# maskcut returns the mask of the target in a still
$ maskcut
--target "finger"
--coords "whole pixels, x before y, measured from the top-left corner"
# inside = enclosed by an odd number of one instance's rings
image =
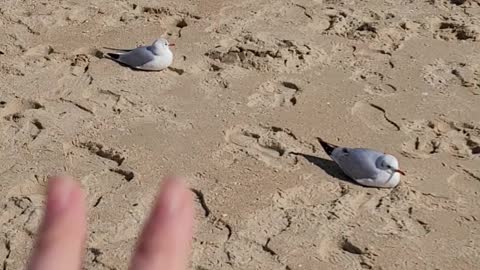
[[[192,194],[183,182],[178,179],[170,178],[164,180],[162,184],[160,193],[155,202],[154,207],[145,225],[140,237],[130,268],[132,270],[182,270],[186,269],[190,248],[193,230],[193,203]]]
[[[83,191],[78,183],[67,177],[57,177],[50,180],[48,184],[46,211],[37,236],[37,241],[33,251],[28,270],[79,270],[81,267],[83,246],[86,234],[86,214]]]

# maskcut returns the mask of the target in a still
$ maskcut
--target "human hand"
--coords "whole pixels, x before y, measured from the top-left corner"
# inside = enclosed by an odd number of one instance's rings
[[[162,182],[161,189],[148,219],[139,238],[136,249],[130,264],[130,270],[185,270],[190,251],[193,228],[193,203],[192,194],[181,180],[168,178]],[[29,263],[27,267],[28,270],[81,270],[86,234],[86,209],[83,192],[78,182],[66,177],[57,177],[49,180],[45,214],[37,236],[37,240]]]

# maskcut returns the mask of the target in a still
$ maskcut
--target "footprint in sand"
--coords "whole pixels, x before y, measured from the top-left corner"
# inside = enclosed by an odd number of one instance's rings
[[[291,40],[266,39],[254,36],[250,34],[247,34],[237,40],[236,46],[226,47],[218,46],[204,54],[214,60],[227,64],[239,66],[243,68],[265,72],[270,71],[290,72],[295,71],[304,70],[315,64],[325,61],[327,57],[325,52],[321,50],[317,50],[307,44],[301,44]]]
[[[375,269],[376,260],[378,255],[371,249],[371,246],[361,241],[356,240],[354,237],[344,235],[336,242],[337,248],[332,247],[328,258],[327,258],[330,263],[334,265],[340,265],[345,268],[352,269]]]
[[[52,46],[45,44],[41,44],[34,47],[27,49],[24,54],[26,56],[37,56],[42,57],[47,56],[55,52]]]
[[[458,22],[454,20],[450,20],[447,18],[446,20],[442,21],[436,25],[436,29],[434,32],[434,38],[443,40],[448,41],[456,40],[469,41],[476,41],[480,40],[480,27],[474,23],[468,22]]]
[[[436,154],[443,153],[448,153],[456,157],[463,158],[474,158],[480,156],[480,126],[472,124],[451,121],[446,119],[434,120],[430,121],[422,120],[413,121],[407,124],[404,129],[411,138],[403,144],[403,155],[408,157],[424,159],[429,158]]]
[[[9,191],[10,195],[6,197],[2,203],[4,210],[0,218],[2,222],[2,228],[6,235],[12,232],[15,232],[15,238],[24,241],[28,241],[35,235],[42,216],[41,205],[43,196],[41,190],[39,190],[38,185],[31,185],[28,187],[25,185],[21,185],[16,187]],[[10,260],[9,265],[6,269],[15,269],[19,267],[15,267],[14,263]],[[0,249],[0,253],[5,250]],[[7,265],[5,261],[4,266]]]
[[[280,83],[276,82],[269,81],[259,86],[257,90],[258,92],[248,97],[248,101],[247,106],[252,107],[262,107],[267,108],[284,107],[288,107],[295,106],[298,101],[298,97],[301,92],[301,88],[294,83],[285,81]]]
[[[358,117],[367,127],[380,134],[386,134],[384,133],[399,131],[400,127],[394,122],[387,117],[386,112],[383,108],[377,105],[361,101],[355,103],[351,110],[352,115]]]
[[[42,109],[45,107],[35,101],[18,98],[8,102],[4,101],[0,101],[0,121],[6,121],[10,123],[10,125],[6,125],[2,127],[4,134],[12,133],[12,137],[4,136],[3,139],[10,140],[15,144],[25,145],[35,140],[45,128],[43,124],[40,121],[30,114],[26,116],[26,111]]]
[[[407,31],[398,24],[393,22],[392,18],[399,16],[391,11],[375,11],[368,9],[334,8],[329,8],[324,12],[328,17],[329,27],[324,30],[324,34],[340,36],[352,40],[357,40],[367,42],[370,48],[378,50],[389,54],[398,50],[402,47],[406,40],[413,35],[412,31]]]
[[[451,84],[461,86],[475,95],[480,95],[480,65],[477,64],[479,59],[475,56],[471,56],[472,63],[458,62],[446,62],[440,59],[436,60],[434,63],[427,65],[423,68],[423,77],[425,82],[431,86],[444,92]]]
[[[388,78],[385,78],[385,75],[379,72],[368,70],[360,70],[354,73],[353,80],[358,81],[365,83],[364,91],[372,95],[385,96],[390,96],[394,95],[397,91],[397,87],[390,83],[384,81],[388,80]]]
[[[9,102],[5,101],[0,101],[0,118],[9,118],[13,116],[11,115],[19,115],[23,113],[28,110],[30,110],[43,109],[44,107],[39,103],[35,101],[23,99],[21,98],[17,98]]]
[[[280,169],[284,169],[291,170],[297,163],[297,158],[293,155],[289,155],[290,152],[294,152],[311,151],[312,146],[301,142],[292,132],[287,129],[276,127],[248,126],[236,126],[226,131],[225,139],[229,144],[226,150],[232,153],[239,150],[247,155],[263,162],[270,166]]]

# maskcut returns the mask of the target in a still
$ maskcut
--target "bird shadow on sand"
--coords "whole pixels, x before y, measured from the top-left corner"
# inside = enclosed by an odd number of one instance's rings
[[[347,176],[343,172],[340,168],[334,161],[302,153],[294,153],[292,152],[291,154],[304,157],[307,160],[320,168],[325,171],[329,175],[342,181],[348,182],[356,185],[360,185],[354,181]]]

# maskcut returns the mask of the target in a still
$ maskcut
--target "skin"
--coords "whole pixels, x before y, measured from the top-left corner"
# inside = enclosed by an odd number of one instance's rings
[[[188,262],[193,232],[193,219],[194,213],[192,194],[182,180],[175,178],[166,178],[162,183],[160,192],[155,201],[149,217],[145,223],[130,263],[129,270],[185,270]],[[86,212],[85,195],[78,182],[68,177],[55,177],[49,180],[45,213],[43,220],[37,234],[37,239],[28,265],[26,270],[81,270],[84,252],[86,233]]]

